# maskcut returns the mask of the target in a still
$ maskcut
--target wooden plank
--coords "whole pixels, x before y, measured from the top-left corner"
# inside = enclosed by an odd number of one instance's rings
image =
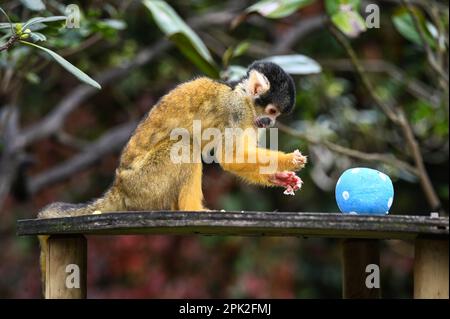
[[[342,270],[343,298],[348,299],[372,299],[381,297],[380,270],[380,260],[379,241],[371,239],[344,239],[341,246]]]
[[[421,299],[449,299],[449,244],[448,240],[417,239],[415,243],[414,283],[414,298]]]
[[[448,218],[433,218],[422,216],[367,216],[346,215],[338,213],[294,213],[272,212],[196,212],[157,211],[153,212],[121,212],[71,217],[48,219],[19,220],[17,224],[17,235],[57,234],[95,234],[99,235],[142,234],[194,234],[217,235],[272,236],[319,237],[413,239],[419,236],[426,236],[448,238],[449,230]]]
[[[46,263],[45,294],[45,299],[82,299],[86,298],[87,255],[87,242],[84,236],[80,235],[66,235],[62,236],[50,236],[48,240],[48,251]]]

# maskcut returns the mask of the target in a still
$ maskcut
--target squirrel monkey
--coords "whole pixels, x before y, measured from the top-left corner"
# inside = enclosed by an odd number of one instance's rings
[[[250,65],[245,76],[238,81],[227,83],[203,77],[181,84],[160,99],[138,126],[122,152],[113,184],[102,197],[86,204],[52,203],[39,212],[38,218],[50,218],[91,214],[116,211],[157,210],[174,210],[193,211],[204,210],[202,190],[202,161],[190,163],[172,163],[170,156],[171,149],[177,141],[170,139],[171,130],[182,127],[192,133],[192,122],[199,119],[203,128],[216,128],[222,132],[229,127],[254,130],[273,126],[278,115],[291,112],[295,103],[295,86],[292,78],[273,62],[257,61]],[[300,189],[301,181],[294,172],[304,167],[307,158],[298,151],[287,153],[257,147],[257,139],[247,138],[243,143],[243,157],[255,156],[256,160],[251,162],[223,161],[223,155],[220,165],[226,170],[239,176],[248,182],[268,186],[280,186],[292,190]],[[262,157],[273,156],[277,161],[277,171],[270,174],[261,173],[261,167],[268,164],[260,161]],[[46,236],[41,236],[41,262],[45,262]],[[191,138],[190,145],[197,143],[203,147],[207,142]]]

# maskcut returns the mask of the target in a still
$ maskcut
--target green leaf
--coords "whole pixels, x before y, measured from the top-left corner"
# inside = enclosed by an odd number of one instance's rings
[[[50,50],[46,48],[27,41],[19,41],[22,43],[39,49],[45,52],[50,55],[53,59],[69,72],[71,73],[81,81],[90,85],[98,89],[101,89],[101,86],[94,80],[82,71],[76,67],[59,55],[51,50]]]
[[[245,42],[241,42],[234,50],[233,53],[233,57],[237,57],[242,55],[249,49],[250,45],[251,44],[247,41],[243,41]]]
[[[42,41],[46,41],[47,39],[45,35],[41,33],[37,32],[32,32],[30,35],[31,39],[35,42]]]
[[[326,10],[332,21],[335,26],[343,33],[349,37],[356,37],[362,32],[366,31],[365,21],[359,13],[360,4],[360,0],[326,0],[325,2]]]
[[[34,11],[41,11],[46,9],[46,7],[42,0],[20,0],[21,3],[28,9]]]
[[[326,0],[325,2],[325,6],[327,13],[331,16],[343,10],[352,10],[358,12],[359,10],[361,1],[359,0]]]
[[[214,78],[219,78],[219,72],[216,66],[208,61],[204,59],[204,58],[192,45],[189,39],[181,33],[175,33],[168,38],[175,43],[180,51],[190,60],[201,70],[206,74]]]
[[[50,17],[35,17],[31,19],[24,23],[12,23],[12,27],[16,28],[16,25],[23,25],[22,29],[30,28],[32,30],[41,29],[46,26],[42,23],[48,23],[60,21],[64,21],[68,18],[65,16],[54,16]],[[9,28],[11,27],[10,23],[0,23],[0,29]],[[42,27],[37,27],[39,25]]]
[[[413,18],[409,12],[406,8],[400,8],[393,14],[392,21],[396,29],[403,37],[412,42],[419,45],[422,45],[422,40],[416,28]],[[414,8],[413,11],[419,20],[419,22],[425,34],[425,38],[429,45],[434,48],[436,46],[436,42],[433,40],[433,36],[430,31],[430,25],[433,25],[427,21],[421,12],[421,11]]]
[[[331,19],[334,25],[342,32],[346,35],[350,37],[356,37],[362,32],[366,31],[365,21],[360,14],[354,11],[341,11],[331,16]]]
[[[214,77],[218,77],[218,71],[212,58],[209,51],[197,34],[191,29],[165,1],[155,0],[143,0],[143,4],[149,9],[157,25],[177,46],[186,56],[204,72],[209,75]]]
[[[0,29],[1,29],[11,28],[12,27],[10,26],[15,27],[16,23],[11,23],[13,24],[7,23],[0,23]]]
[[[35,17],[29,20],[23,25],[23,29],[29,28],[30,27],[34,24],[39,23],[46,23],[58,21],[66,21],[67,17],[65,16],[53,16],[49,17]]]
[[[290,15],[295,12],[301,8],[306,6],[310,4],[316,0],[283,0],[285,1],[277,0],[263,0],[256,3],[249,7],[245,10],[247,14],[254,12],[256,12],[265,17],[273,19],[277,19],[285,17]]]
[[[230,65],[225,71],[221,72],[221,78],[227,81],[237,81],[246,75],[247,69],[241,66],[235,65]]]
[[[416,30],[414,26],[413,18],[408,14],[406,13],[407,14],[398,15],[394,15],[392,19],[394,25],[397,31],[404,37],[410,41],[415,43],[421,45],[422,43],[420,36]]]
[[[277,64],[284,69],[287,73],[300,75],[320,73],[322,69],[318,63],[312,59],[303,55],[296,54],[292,55],[288,55],[274,56],[263,59]]]
[[[250,42],[244,41],[237,45],[239,46],[234,48],[233,46],[229,47],[224,53],[222,57],[222,62],[224,66],[227,66],[232,58],[240,56],[246,52],[250,46]]]
[[[25,77],[30,83],[35,84],[39,84],[41,80],[39,76],[35,73],[29,72],[31,73],[27,73]]]
[[[92,24],[90,30],[89,29],[90,32],[100,34],[106,39],[114,40],[118,38],[118,32],[122,30],[126,29],[127,25],[123,20],[113,19],[106,19],[102,20],[99,20]]]
[[[446,46],[446,38],[444,34],[440,34],[439,30],[437,29],[435,25],[428,21],[426,21],[425,23],[426,29],[424,33],[429,34],[430,40],[429,38],[430,44],[434,49],[437,45],[438,46],[443,50],[445,50]],[[431,40],[434,39],[434,41]]]
[[[326,0],[325,3],[325,7],[327,14],[331,16],[339,11],[340,2],[335,0]]]
[[[227,48],[222,57],[222,63],[225,68],[229,63],[233,55],[234,49],[232,46]]]
[[[101,24],[103,24],[108,27],[117,30],[122,30],[126,29],[127,25],[126,24],[123,20],[113,19],[104,19],[99,22]]]

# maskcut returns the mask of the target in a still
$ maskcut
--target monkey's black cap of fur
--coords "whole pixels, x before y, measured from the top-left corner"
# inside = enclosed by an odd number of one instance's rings
[[[256,104],[264,107],[265,106],[271,103],[278,107],[281,113],[290,113],[293,109],[295,105],[295,98],[296,94],[294,81],[291,76],[284,71],[281,67],[274,63],[261,60],[260,61],[256,61],[249,66],[247,73],[247,76],[251,70],[255,70],[266,76],[270,83],[270,90],[255,100]]]

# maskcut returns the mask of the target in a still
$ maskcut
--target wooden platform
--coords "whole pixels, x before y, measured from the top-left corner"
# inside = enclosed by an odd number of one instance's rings
[[[188,212],[159,211],[155,212],[122,212],[72,217],[36,220],[19,220],[17,224],[17,235],[70,234],[122,235],[127,234],[191,234],[224,235],[284,236],[307,237],[358,238],[385,239],[414,239],[418,237],[436,237],[448,238],[449,232],[449,218],[433,218],[426,216],[398,215],[375,216],[346,215],[339,213],[299,213],[277,212],[222,212],[218,211],[202,212]]]
[[[119,212],[63,218],[21,220],[17,221],[17,235],[48,235],[46,261],[45,298],[87,298],[87,254],[88,244],[84,235],[189,234],[251,236],[284,236],[341,238],[342,280],[343,298],[381,298],[381,287],[368,285],[368,278],[379,278],[381,273],[379,241],[383,239],[392,239],[413,240],[415,247],[414,276],[414,298],[449,298],[449,260],[448,256],[449,222],[448,217],[440,217],[409,215],[366,216],[360,215],[346,215],[339,213],[246,212],[223,212],[219,211],[197,212],[173,211],[155,211],[151,212]]]

